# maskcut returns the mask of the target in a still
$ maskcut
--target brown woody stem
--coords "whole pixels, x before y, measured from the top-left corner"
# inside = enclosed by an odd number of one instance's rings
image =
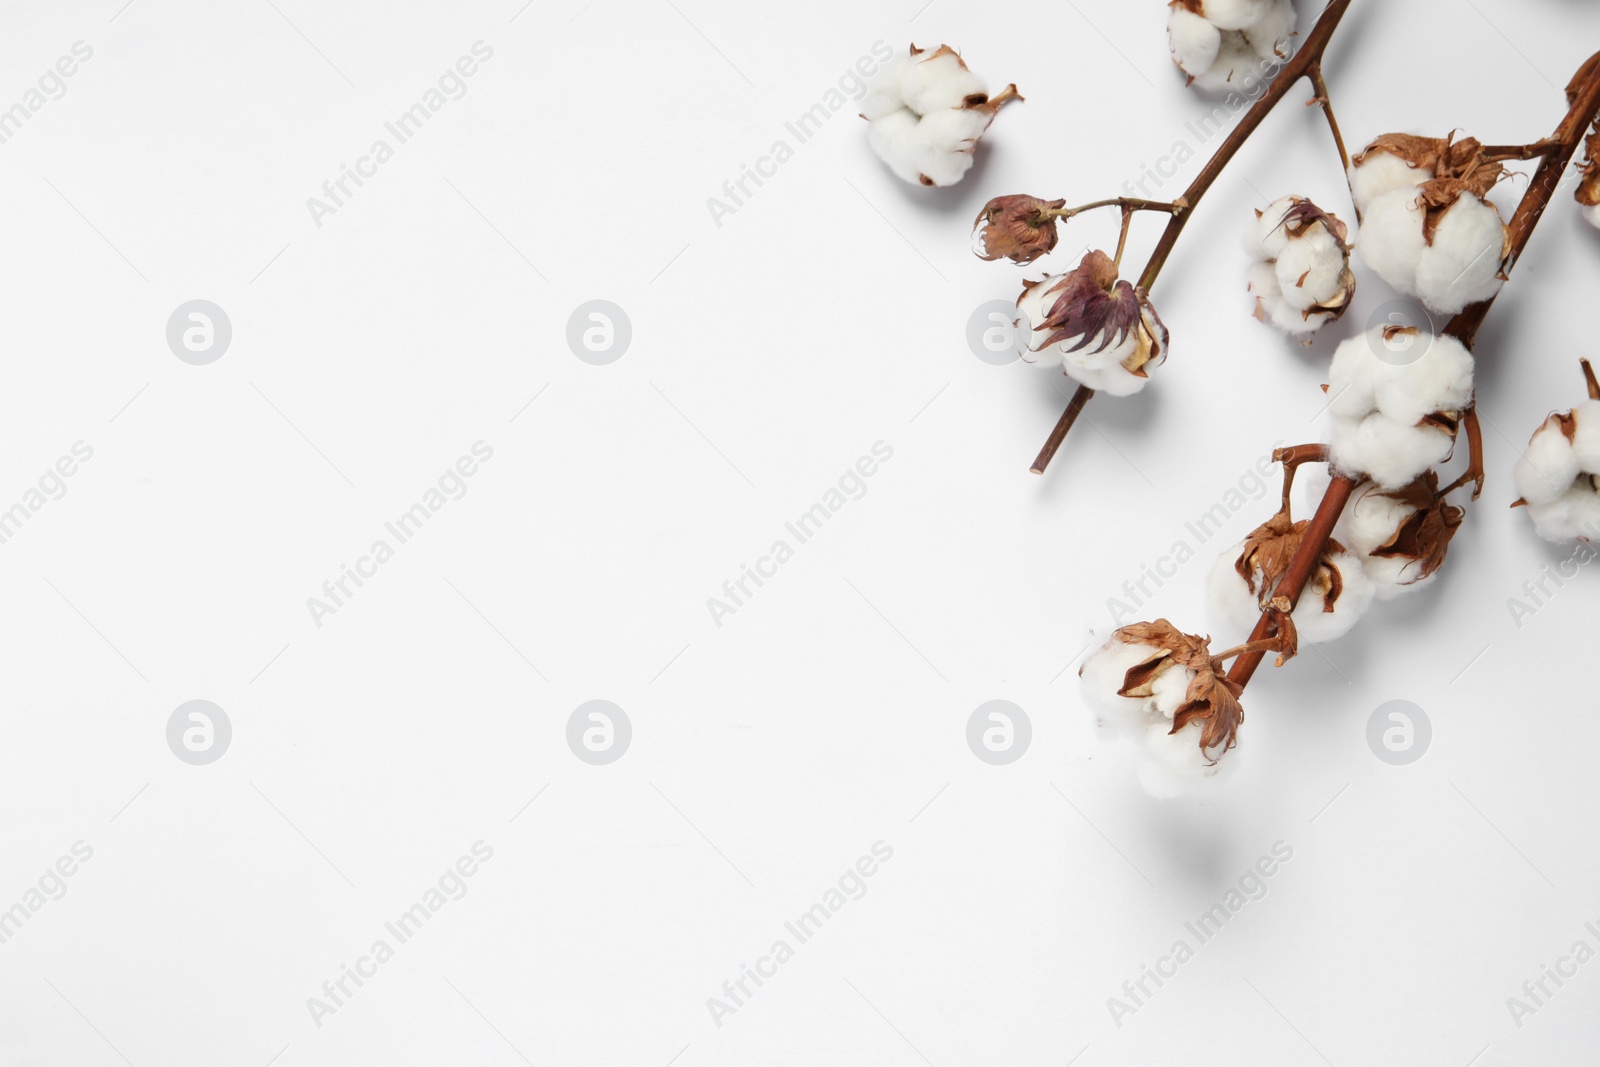
[[[1481,428],[1476,412],[1475,400],[1463,411],[1461,422],[1467,433],[1469,452],[1468,465],[1461,475],[1440,492],[1440,496],[1445,496],[1470,482],[1474,482],[1473,500],[1479,499],[1485,478],[1483,444]]]
[[[1582,137],[1600,114],[1600,52],[1585,62],[1568,86],[1569,111],[1550,139],[1548,148],[1537,152],[1542,160],[1508,224],[1509,240],[1508,271],[1526,247]],[[1330,484],[1275,593],[1288,598],[1292,610],[1325,549],[1329,537],[1356,484],[1353,479],[1335,470]],[[1495,297],[1465,308],[1450,321],[1444,332],[1470,349]],[[1245,653],[1236,660],[1227,677],[1242,686],[1248,683],[1263,656],[1259,653]],[[1476,427],[1475,409],[1469,408],[1468,432],[1469,446],[1477,455],[1470,462],[1481,469],[1481,434]],[[1249,638],[1253,642],[1272,636],[1276,629],[1273,611],[1262,614]]]
[[[1184,193],[1165,208],[1172,215],[1137,283],[1137,287],[1148,290],[1159,275],[1195,208],[1228,164],[1295,83],[1314,69],[1320,70],[1320,62],[1336,28],[1353,0],[1330,0],[1298,52],[1290,59],[1261,96],[1244,114]],[[1063,415],[1032,468],[1033,472],[1041,474],[1060,444],[1077,413],[1070,408]],[[1081,389],[1073,401],[1074,406],[1086,399]],[[1102,206],[1120,202],[1111,200],[1088,206]]]
[[[1047,466],[1085,405],[1094,394],[1094,389],[1080,385],[1050,435],[1030,469],[1033,474],[1042,475]]]
[[[1555,139],[1546,138],[1532,144],[1513,146],[1483,146],[1479,152],[1479,158],[1484,162],[1523,161],[1547,155],[1558,148],[1559,144]]]
[[[1290,496],[1294,479],[1299,465],[1309,462],[1327,462],[1329,457],[1328,446],[1322,443],[1311,443],[1276,449],[1272,456],[1273,460],[1283,465],[1282,510],[1287,515],[1290,510]]]
[[[1585,378],[1588,394],[1591,400],[1600,400],[1600,383],[1597,379],[1593,366],[1587,358],[1579,360]]]
[[[1333,529],[1356,484],[1354,480],[1335,471],[1328,489],[1308,525],[1303,539],[1275,591],[1275,598],[1287,598],[1292,613],[1304,588],[1314,572]],[[1228,672],[1228,679],[1246,686],[1264,656],[1264,652],[1248,652],[1238,658]],[[1249,638],[1251,643],[1276,636],[1276,611],[1264,611]]]

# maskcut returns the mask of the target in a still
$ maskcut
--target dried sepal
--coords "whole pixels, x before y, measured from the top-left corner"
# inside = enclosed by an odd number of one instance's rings
[[[1459,179],[1462,189],[1480,197],[1486,196],[1504,175],[1504,166],[1499,161],[1484,161],[1481,141],[1471,137],[1454,140],[1454,136],[1435,138],[1399,133],[1389,133],[1375,139],[1351,161],[1359,168],[1374,153],[1387,153],[1402,159],[1414,169],[1423,168],[1431,171],[1434,179]]]
[[[1064,208],[1065,199],[1047,201],[1024,193],[997,197],[989,201],[974,222],[974,249],[981,259],[992,261],[1005,257],[1020,265],[1027,265],[1055,248],[1058,238],[1058,216],[1052,213]]]
[[[1586,158],[1578,164],[1581,179],[1575,192],[1577,202],[1587,207],[1594,207],[1600,204],[1600,126],[1590,131],[1585,140]]]
[[[1198,670],[1188,689],[1185,702],[1174,713],[1171,733],[1176,733],[1194,721],[1203,723],[1200,747],[1212,763],[1217,760],[1209,754],[1220,749],[1219,755],[1237,745],[1237,733],[1245,715],[1239,699],[1243,691],[1243,685],[1230,679],[1218,661],[1214,660],[1202,669]]]
[[[1373,557],[1405,559],[1416,562],[1416,572],[1404,584],[1413,584],[1429,578],[1444,563],[1450,542],[1463,520],[1464,510],[1451,504],[1439,490],[1437,473],[1430,469],[1408,485],[1378,494],[1415,509],[1400,524],[1392,537],[1369,553]]]
[[[1146,366],[1159,362],[1166,351],[1169,334],[1151,304],[1145,290],[1119,278],[1116,263],[1101,250],[1090,250],[1079,264],[1046,291],[1046,297],[1054,297],[1045,321],[1036,329],[1049,332],[1038,348],[1060,343],[1068,353],[1083,350],[1096,343],[1095,352],[1125,344],[1131,333],[1136,341],[1132,351],[1122,361],[1122,366],[1136,377],[1147,377]]]
[[[1288,611],[1288,602],[1275,594],[1278,586],[1305,538],[1310,523],[1305,520],[1293,522],[1287,509],[1282,509],[1248,535],[1234,568],[1255,596],[1263,611],[1271,610]],[[1332,613],[1344,587],[1343,573],[1332,558],[1345,550],[1339,542],[1329,537],[1301,594],[1321,596],[1324,612]]]
[[[1171,735],[1198,720],[1202,727],[1200,747],[1209,762],[1214,764],[1219,756],[1237,744],[1237,731],[1243,720],[1243,708],[1239,701],[1244,687],[1228,678],[1221,660],[1211,655],[1208,638],[1184,633],[1164,618],[1150,622],[1134,623],[1116,630],[1114,638],[1130,644],[1145,645],[1155,650],[1144,661],[1128,669],[1119,695],[1127,697],[1151,696],[1156,675],[1173,667],[1185,668],[1193,672],[1182,704],[1174,711]]]

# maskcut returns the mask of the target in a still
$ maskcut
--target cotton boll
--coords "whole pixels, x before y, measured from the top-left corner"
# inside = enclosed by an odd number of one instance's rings
[[[1069,374],[1078,371],[1092,372],[1116,366],[1133,354],[1137,347],[1137,337],[1131,330],[1118,342],[1108,342],[1105,330],[1100,330],[1087,343],[1080,346],[1080,339],[1069,338],[1059,343],[1063,353],[1063,365]]]
[[[1222,34],[1212,23],[1180,6],[1173,6],[1170,10],[1168,23],[1169,47],[1175,62],[1186,73],[1196,75],[1207,70],[1215,63],[1222,40]]]
[[[1600,474],[1600,401],[1591,400],[1574,407],[1571,414],[1575,421],[1575,430],[1572,448],[1583,471]]]
[[[1236,33],[1222,34],[1222,40],[1216,60],[1203,72],[1190,72],[1194,85],[1205,91],[1218,93],[1241,90],[1246,79],[1258,73],[1260,60],[1243,36]]]
[[[1340,573],[1342,588],[1330,611],[1325,609],[1325,599],[1309,590],[1301,598],[1292,615],[1301,645],[1325,643],[1338,639],[1350,630],[1372,604],[1375,592],[1372,582],[1363,568],[1361,560],[1349,552],[1339,552],[1329,558]]]
[[[1420,256],[1415,275],[1415,295],[1431,310],[1444,314],[1454,314],[1470,304],[1493,297],[1504,282],[1499,276],[1505,241],[1505,228],[1496,207],[1471,195],[1464,195],[1442,213],[1435,229],[1432,244]]]
[[[931,184],[935,186],[949,186],[957,183],[973,165],[974,157],[972,151],[935,151],[924,142],[925,151],[922,157],[921,177],[917,180],[922,184]],[[923,119],[923,126],[929,120]]]
[[[1415,296],[1417,269],[1427,245],[1424,234],[1424,215],[1414,188],[1401,188],[1377,196],[1366,207],[1355,249],[1364,262],[1387,283],[1402,293]]]
[[[1339,470],[1352,475],[1365,474],[1385,489],[1399,488],[1412,480],[1425,470],[1444,461],[1453,447],[1452,435],[1434,426],[1419,427],[1398,422],[1374,411],[1363,418],[1335,415],[1332,419],[1331,460]]]
[[[1292,0],[1275,0],[1265,13],[1252,25],[1243,31],[1245,38],[1260,57],[1267,60],[1287,57],[1290,51],[1297,19]]]
[[[1324,611],[1324,598],[1308,587],[1291,613],[1301,645],[1329,642],[1345,634],[1370,606],[1374,591],[1357,558],[1347,551],[1331,556],[1332,563],[1339,568],[1344,589],[1334,603],[1332,612]],[[1207,588],[1208,606],[1218,622],[1243,632],[1252,630],[1262,611],[1259,596],[1263,583],[1260,573],[1256,574],[1256,592],[1252,592],[1237,571],[1236,564],[1245,548],[1243,541],[1219,556],[1208,577]]]
[[[1533,436],[1525,453],[1513,467],[1513,482],[1520,496],[1531,504],[1546,504],[1554,502],[1568,491],[1582,470],[1572,444],[1554,419],[1545,422]]]
[[[1372,486],[1365,486],[1353,496],[1342,514],[1334,536],[1354,554],[1364,557],[1389,541],[1402,523],[1414,513],[1417,509]]]
[[[921,121],[918,132],[931,151],[937,153],[970,152],[977,140],[987,128],[991,118],[988,113],[980,110],[942,110],[925,114]]]
[[[1195,676],[1194,670],[1174,665],[1158,673],[1152,685],[1153,695],[1150,699],[1151,709],[1168,719],[1172,718],[1179,707],[1185,703],[1189,687]]]
[[[1308,335],[1315,332],[1327,317],[1326,313],[1309,316],[1286,301],[1273,262],[1257,262],[1248,273],[1247,290],[1258,299],[1256,317],[1292,335]]]
[[[1372,556],[1372,552],[1390,542],[1399,528],[1417,509],[1367,484],[1352,497],[1334,530],[1334,538],[1346,547],[1352,555],[1360,560],[1360,565],[1373,588],[1375,599],[1386,601],[1404,593],[1417,590],[1432,582],[1437,576],[1437,570],[1423,578],[1419,578],[1420,566],[1416,560],[1400,557]]]
[[[1527,508],[1536,532],[1541,537],[1552,542],[1567,543],[1600,539],[1600,496],[1592,478],[1583,478],[1564,494],[1548,504],[1530,504]]]
[[[1159,654],[1161,650],[1149,645],[1127,643],[1115,638],[1086,658],[1080,670],[1080,687],[1085,701],[1096,714],[1097,732],[1103,740],[1112,740],[1121,735],[1136,736],[1150,723],[1155,715],[1150,698],[1132,698],[1119,695],[1119,690],[1123,688],[1127,671]]]
[[[868,133],[869,143],[873,150],[891,169],[897,176],[908,182],[919,183],[926,154],[926,147],[918,133],[919,120],[911,112],[901,109],[887,114],[871,124]]]
[[[1237,751],[1230,752],[1227,759],[1219,759],[1224,754],[1216,748],[1207,753],[1200,748],[1204,728],[1196,721],[1171,734],[1170,722],[1161,721],[1147,727],[1142,737],[1146,758],[1141,761],[1139,776],[1141,787],[1151,796],[1160,799],[1170,799],[1186,795],[1231,773],[1238,762]]]
[[[1333,301],[1342,289],[1347,262],[1344,253],[1333,236],[1320,224],[1288,243],[1276,260],[1277,281],[1286,302],[1293,308],[1303,311]]]
[[[1329,409],[1335,416],[1360,418],[1375,411],[1403,425],[1413,425],[1434,412],[1459,410],[1471,401],[1474,359],[1462,343],[1447,335],[1415,335],[1413,342],[1425,346],[1422,354],[1408,363],[1395,363],[1379,355],[1388,352],[1383,327],[1375,327],[1363,334],[1343,341],[1337,349],[1329,368]]]
[[[1362,164],[1351,167],[1350,176],[1353,198],[1358,210],[1364,215],[1373,199],[1392,191],[1413,188],[1433,178],[1435,174],[1431,168],[1413,167],[1407,161],[1392,153],[1379,151],[1370,153]]]
[[[1048,275],[1039,282],[1027,287],[1017,303],[1016,325],[1026,323],[1030,331],[1027,349],[1021,357],[1024,361],[1042,368],[1056,368],[1062,365],[1063,350],[1057,345],[1043,345],[1053,331],[1041,326],[1047,319],[1056,295],[1047,295],[1067,276],[1063,274]]]
[[[1086,658],[1079,672],[1084,699],[1096,713],[1096,729],[1103,740],[1112,740],[1119,736],[1139,736],[1150,722],[1170,719],[1184,699],[1195,672],[1169,660],[1156,674],[1151,682],[1152,696],[1128,697],[1120,695],[1129,670],[1162,655],[1163,650],[1154,646],[1124,641],[1114,636],[1107,644]]]
[[[1250,591],[1244,579],[1238,575],[1234,566],[1245,548],[1242,541],[1223,552],[1215,562],[1208,576],[1206,591],[1208,612],[1214,623],[1231,631],[1249,633],[1262,613],[1257,594]]]
[[[1271,11],[1274,0],[1202,0],[1201,13],[1205,19],[1222,30],[1244,30],[1257,26]]]
[[[983,79],[965,67],[963,60],[952,50],[942,47],[909,57],[908,62],[898,70],[899,92],[907,107],[922,116],[938,110],[959,109],[969,97],[986,94],[987,88]]]
[[[1369,367],[1375,383],[1374,406],[1382,414],[1401,423],[1413,424],[1436,412],[1458,411],[1468,405],[1472,397],[1474,360],[1470,352],[1456,338],[1443,334],[1431,338],[1422,356],[1409,363],[1393,364],[1377,357],[1382,342],[1380,329],[1352,341],[1364,341],[1371,358]]]
[[[1243,237],[1244,246],[1247,253],[1260,260],[1274,260],[1280,256],[1290,242],[1284,223],[1287,215],[1301,199],[1294,196],[1286,196],[1272,202],[1246,227]]]
[[[1107,366],[1097,367],[1080,367],[1065,363],[1064,370],[1067,375],[1080,384],[1111,396],[1130,396],[1142,390],[1148,383],[1148,377],[1129,372],[1121,363],[1114,362]]]
[[[1328,410],[1336,416],[1363,417],[1376,409],[1377,374],[1374,365],[1377,361],[1370,344],[1375,332],[1370,331],[1340,342],[1330,363],[1328,374]]]
[[[875,77],[861,103],[861,116],[870,121],[875,121],[906,106],[900,91],[900,78],[911,57],[901,55]]]

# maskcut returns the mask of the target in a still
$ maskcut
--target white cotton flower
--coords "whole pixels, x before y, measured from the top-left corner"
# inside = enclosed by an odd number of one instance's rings
[[[912,47],[911,52],[884,69],[874,81],[862,103],[861,116],[869,121],[869,145],[897,176],[910,183],[944,187],[958,182],[972,165],[975,146],[1004,102],[1018,98],[1014,84],[992,99],[983,80],[967,68],[960,56],[946,45],[930,51]]]
[[[1173,0],[1169,5],[1168,38],[1173,60],[1194,86],[1209,92],[1236,91],[1253,92],[1254,86],[1266,80],[1273,66],[1289,55],[1295,30],[1296,15],[1291,0]]]
[[[1304,198],[1290,195],[1274,201],[1266,208],[1255,212],[1255,217],[1247,224],[1243,237],[1244,250],[1255,259],[1266,261],[1275,260],[1287,247],[1289,236],[1285,224],[1289,214]]]
[[[1170,9],[1168,28],[1169,46],[1175,63],[1186,72],[1206,72],[1216,62],[1222,42],[1222,32],[1213,23],[1175,3]]]
[[[1363,262],[1396,289],[1408,294],[1414,292],[1416,269],[1426,245],[1423,211],[1415,187],[1405,186],[1377,195],[1365,206],[1355,247]]]
[[[1333,641],[1347,633],[1367,610],[1373,600],[1374,589],[1358,558],[1346,550],[1325,554],[1326,566],[1338,569],[1341,589],[1330,605],[1321,592],[1308,583],[1291,615],[1301,646]],[[1212,567],[1207,584],[1207,601],[1214,620],[1242,632],[1250,632],[1262,613],[1263,592],[1270,583],[1274,589],[1276,584],[1257,569],[1253,572],[1256,588],[1253,593],[1235,566],[1246,549],[1247,542],[1240,542],[1223,553]]]
[[[1359,213],[1364,216],[1373,200],[1382,195],[1397,190],[1413,189],[1432,179],[1435,173],[1431,167],[1415,165],[1400,156],[1387,152],[1371,152],[1351,165],[1350,172],[1350,183],[1354,201]]]
[[[1526,452],[1513,469],[1514,482],[1537,532],[1543,538],[1557,543],[1600,540],[1600,400],[1590,400],[1566,413],[1551,415],[1534,434]]]
[[[1419,259],[1415,277],[1415,294],[1427,307],[1452,315],[1466,306],[1495,296],[1503,283],[1502,266],[1507,250],[1507,230],[1496,207],[1487,201],[1465,194],[1444,211],[1438,220],[1431,243]]]
[[[1203,728],[1195,721],[1173,733],[1170,722],[1164,720],[1145,727],[1141,738],[1145,758],[1141,761],[1138,774],[1140,784],[1147,794],[1158,799],[1171,799],[1191,794],[1199,786],[1231,775],[1238,762],[1238,754],[1232,753],[1224,760],[1219,749],[1201,750]]]
[[[1106,643],[1087,658],[1079,671],[1083,696],[1096,715],[1096,729],[1102,740],[1137,739],[1144,755],[1138,776],[1146,791],[1157,797],[1171,797],[1193,790],[1198,784],[1218,778],[1223,763],[1233,764],[1238,758],[1221,759],[1236,743],[1236,732],[1243,715],[1234,694],[1219,678],[1220,664],[1210,657],[1207,639],[1181,633],[1164,620],[1140,623],[1117,630]],[[1178,709],[1183,708],[1190,721],[1173,733]],[[1211,747],[1201,749],[1209,735]],[[1123,696],[1123,689],[1136,695]]]
[[[1372,584],[1377,600],[1388,600],[1405,593],[1420,590],[1437,579],[1437,569],[1425,574],[1419,561],[1403,557],[1373,556],[1372,552],[1390,543],[1401,526],[1417,512],[1418,508],[1382,491],[1368,482],[1359,488],[1351,497],[1334,530],[1334,537],[1359,559],[1362,567]]]
[[[1314,332],[1320,325],[1320,321],[1309,318],[1292,306],[1285,298],[1273,262],[1258,262],[1252,265],[1247,275],[1247,290],[1256,300],[1256,317],[1292,335],[1306,336]]]
[[[1363,261],[1397,291],[1416,298],[1434,312],[1453,315],[1468,305],[1495,296],[1503,282],[1501,272],[1506,246],[1506,229],[1496,206],[1466,191],[1442,206],[1430,206],[1425,189],[1406,186],[1377,195],[1366,207],[1356,248]]]
[[[1355,289],[1355,278],[1349,267],[1349,255],[1344,224],[1303,197],[1289,196],[1273,202],[1246,227],[1243,243],[1246,251],[1257,258],[1248,275],[1247,289],[1256,299],[1256,317],[1293,335],[1307,335],[1341,316],[1349,305]]]
[[[1027,283],[1018,301],[1018,323],[1027,323],[1029,340],[1023,360],[1045,368],[1059,367],[1078,383],[1115,396],[1132,395],[1147,384],[1147,368],[1165,356],[1168,334],[1144,292],[1117,278],[1117,268],[1103,252],[1090,251],[1075,270]]]
[[[1274,0],[1263,15],[1252,25],[1244,29],[1242,34],[1263,60],[1285,59],[1289,56],[1292,46],[1292,39],[1296,34],[1297,15],[1292,0]],[[1263,68],[1264,76],[1268,68]]]
[[[1125,697],[1119,694],[1128,670],[1161,655],[1162,650],[1154,646],[1128,642],[1115,637],[1085,659],[1080,671],[1081,687],[1085,699],[1096,713],[1097,734],[1108,741],[1121,736],[1137,736],[1157,720],[1169,721],[1181,703],[1195,672],[1172,662],[1158,673],[1153,684],[1153,696]]]
[[[1365,480],[1355,488],[1333,530],[1332,538],[1357,558],[1373,586],[1376,600],[1385,601],[1431,586],[1444,562],[1445,550],[1464,516],[1461,509],[1438,497],[1438,475],[1428,470],[1421,479],[1393,492]],[[1322,500],[1331,480],[1328,468],[1320,464],[1303,466],[1294,484],[1299,505],[1312,510]],[[1402,527],[1424,507],[1438,510],[1438,522],[1415,530],[1403,546],[1396,542]],[[1391,548],[1401,549],[1376,555],[1372,553]],[[1428,556],[1437,547],[1437,559]],[[1404,555],[1408,550],[1418,555]]]
[[[1269,13],[1273,5],[1272,0],[1201,0],[1199,14],[1221,30],[1245,30],[1254,27]]]
[[[1434,338],[1411,329],[1377,327],[1341,343],[1329,368],[1329,409],[1332,419],[1331,459],[1336,467],[1353,475],[1365,474],[1386,489],[1401,486],[1444,460],[1452,449],[1455,435],[1429,418],[1441,414],[1452,418],[1471,402],[1473,358],[1459,341],[1443,334]],[[1397,341],[1423,346],[1420,356],[1413,347],[1403,349],[1407,362],[1396,362]]]

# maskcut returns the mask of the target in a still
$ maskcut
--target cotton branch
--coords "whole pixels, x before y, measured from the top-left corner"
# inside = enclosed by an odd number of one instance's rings
[[[1320,63],[1338,25],[1350,6],[1351,0],[1331,0],[1299,49],[1256,102],[1249,108],[1183,194],[1168,205],[1143,200],[1141,209],[1170,210],[1171,217],[1136,285],[1147,291],[1159,276],[1194,210],[1224,169],[1298,80],[1311,77],[1315,91],[1325,100],[1326,86],[1321,82]],[[1079,388],[1030,470],[1041,475],[1084,406],[1093,395],[1093,389]],[[1126,203],[1124,197],[1088,204],[1082,209]],[[1331,109],[1323,108],[1338,137]]]
[[[1509,236],[1508,272],[1524,251],[1583,136],[1600,115],[1600,52],[1584,63],[1567,88],[1570,109],[1552,137],[1525,148],[1542,160],[1507,227]],[[1356,480],[1334,469],[1332,479],[1276,591],[1279,596],[1286,597],[1292,611],[1324,551],[1333,530],[1356,485]],[[1464,308],[1442,331],[1471,349],[1495,297]],[[1242,686],[1248,684],[1265,653],[1249,652],[1239,655],[1228,673],[1228,680]],[[1278,636],[1278,611],[1264,612],[1250,635],[1249,644]],[[1467,423],[1471,459],[1468,467],[1476,467],[1476,479],[1481,487],[1481,439],[1475,415]],[[1592,371],[1585,366],[1586,380],[1592,380]],[[1590,392],[1600,392],[1599,383]]]

